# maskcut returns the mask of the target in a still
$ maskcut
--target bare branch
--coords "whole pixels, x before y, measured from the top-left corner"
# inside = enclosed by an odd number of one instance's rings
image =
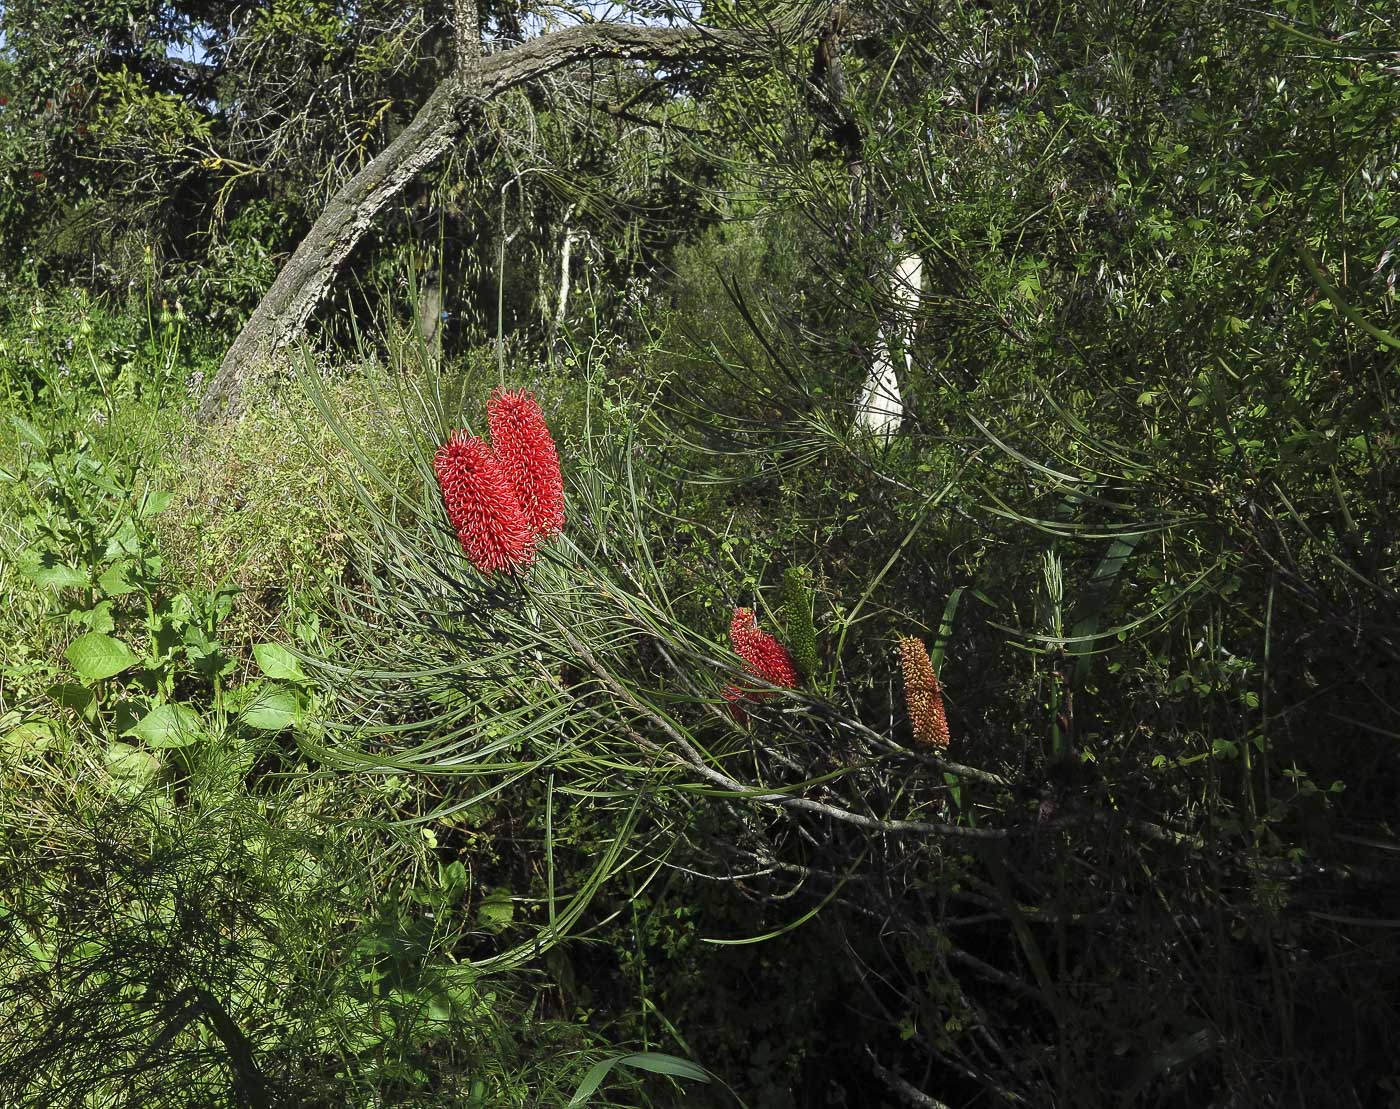
[[[880,1064],[873,1051],[867,1046],[866,1051],[873,1072],[889,1089],[896,1093],[909,1105],[917,1109],[952,1109],[949,1105],[920,1091],[904,1079]]]

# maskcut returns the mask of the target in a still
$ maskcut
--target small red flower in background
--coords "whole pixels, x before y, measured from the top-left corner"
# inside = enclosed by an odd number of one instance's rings
[[[565,521],[563,484],[557,450],[535,397],[530,392],[498,390],[492,393],[487,405],[488,420],[493,449],[519,501],[534,537],[540,539],[562,531]]]
[[[501,463],[488,445],[479,438],[455,429],[435,454],[434,467],[448,513],[464,552],[479,571],[487,572],[528,567],[533,560],[534,546],[531,528]]]
[[[799,683],[795,666],[789,653],[775,637],[757,627],[753,610],[745,608],[736,608],[731,621],[730,638],[732,650],[745,662],[747,672],[769,684],[785,688],[797,688]],[[772,695],[772,691],[758,690],[747,690],[731,685],[724,690],[725,699],[734,702],[742,699],[762,700]]]
[[[44,180],[45,175],[42,171],[36,170],[32,172],[32,179],[37,182]]]

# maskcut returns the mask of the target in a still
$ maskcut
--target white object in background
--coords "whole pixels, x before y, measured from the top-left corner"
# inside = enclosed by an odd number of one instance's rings
[[[888,441],[899,430],[904,410],[887,330],[898,329],[900,344],[904,351],[906,373],[913,366],[910,345],[912,318],[918,304],[922,280],[922,258],[916,254],[908,254],[900,260],[891,279],[890,294],[895,310],[888,328],[881,328],[868,376],[857,403],[856,424]]]
[[[565,321],[570,291],[570,283],[572,253],[574,245],[582,236],[581,232],[575,230],[571,224],[571,219],[575,209],[575,204],[570,204],[563,217],[564,230],[561,253],[559,294],[553,329],[556,333]]]

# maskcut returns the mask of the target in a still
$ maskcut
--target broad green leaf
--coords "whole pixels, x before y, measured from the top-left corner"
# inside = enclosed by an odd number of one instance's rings
[[[20,757],[43,752],[55,738],[49,723],[42,721],[30,721],[21,724],[7,731],[3,740],[3,747],[12,754]]]
[[[268,678],[301,681],[307,680],[296,656],[284,647],[271,643],[262,643],[254,646],[253,650],[255,658],[261,670]]]
[[[181,616],[172,614],[168,611],[157,610],[153,619],[148,617],[146,624],[154,650],[154,657],[159,660],[170,659],[183,642],[182,630],[184,622]],[[177,600],[183,595],[177,595]]]
[[[110,730],[119,736],[126,733],[138,723],[149,710],[146,704],[123,697],[119,697],[102,707],[110,710]]]
[[[161,757],[124,742],[114,741],[109,746],[104,759],[107,769],[113,776],[139,788],[149,784],[159,772],[162,766]]]
[[[95,702],[95,695],[92,690],[76,683],[58,683],[46,689],[46,695],[63,707],[72,709],[85,716],[90,716]]]
[[[125,499],[127,489],[115,479],[115,475],[105,463],[79,450],[77,457],[77,463],[72,472],[81,481],[108,494],[114,498]]]
[[[37,449],[44,450],[46,446],[45,440],[38,430],[31,424],[13,412],[10,417],[12,423],[21,438]]]
[[[139,587],[130,581],[129,575],[132,568],[131,562],[124,559],[113,564],[99,577],[98,584],[107,595],[112,597],[119,596],[136,591]]]
[[[99,632],[90,632],[76,638],[64,654],[83,681],[87,683],[109,678],[135,665],[139,660],[139,656],[120,640]]]
[[[115,620],[111,613],[112,602],[104,599],[90,609],[70,611],[66,619],[82,624],[92,631],[103,633],[111,632],[115,626]]]
[[[449,897],[455,897],[459,895],[467,888],[470,879],[464,864],[459,860],[455,860],[445,868],[440,868],[439,879],[444,892]]]
[[[106,542],[103,552],[104,559],[117,559],[127,555],[135,556],[140,554],[140,537],[133,518],[127,517],[121,522],[116,531]]]
[[[513,904],[509,891],[502,889],[492,891],[484,898],[477,911],[477,922],[488,932],[499,932],[513,921]]]
[[[258,695],[239,716],[241,722],[251,727],[268,731],[280,731],[291,726],[296,722],[299,712],[299,704],[294,690],[269,688],[261,691]]]
[[[216,643],[207,650],[187,648],[193,668],[201,674],[211,679],[225,677],[236,669],[237,660],[224,653]]]
[[[138,515],[143,518],[155,516],[165,511],[173,501],[174,495],[171,491],[152,490],[148,488],[144,494],[138,509]]]
[[[23,573],[30,580],[41,587],[57,590],[68,588],[78,588],[90,584],[90,577],[86,571],[69,565],[49,562],[41,560],[38,564],[25,569]]]
[[[167,703],[154,709],[123,734],[136,736],[144,741],[148,746],[156,748],[174,748],[187,746],[200,738],[203,728],[199,714],[188,705],[177,703]]]

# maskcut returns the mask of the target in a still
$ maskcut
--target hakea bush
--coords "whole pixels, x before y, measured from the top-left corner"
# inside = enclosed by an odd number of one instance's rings
[[[533,562],[539,542],[561,531],[565,521],[562,473],[556,448],[537,401],[529,392],[496,390],[487,403],[491,443],[456,429],[434,455],[434,468],[450,520],[467,557],[483,573],[527,569]]]
[[[920,746],[942,751],[948,748],[950,737],[940,684],[925,644],[917,638],[903,637],[899,642],[906,703],[913,726],[915,739]]]
[[[732,649],[744,661],[746,672],[771,685],[786,688],[797,688],[799,683],[797,671],[789,652],[776,638],[758,628],[753,611],[747,608],[736,608],[731,621],[730,640]],[[732,685],[724,690],[725,699],[731,702],[743,700],[762,700],[772,695],[772,691],[747,689]]]

